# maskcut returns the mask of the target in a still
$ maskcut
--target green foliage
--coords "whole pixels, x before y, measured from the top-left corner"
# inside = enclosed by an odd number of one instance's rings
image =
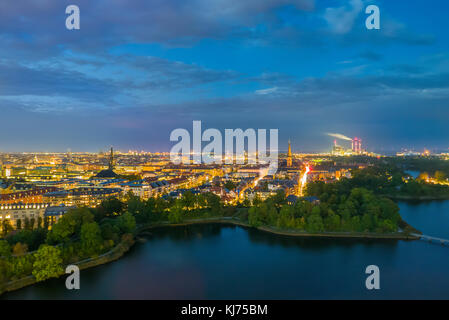
[[[13,255],[18,256],[25,255],[28,251],[28,245],[27,245],[19,242],[15,244],[13,248]]]
[[[183,221],[184,211],[181,207],[180,205],[173,206],[175,207],[170,208],[170,211],[168,215],[168,219],[170,223],[180,223]]]
[[[236,189],[237,185],[233,181],[229,180],[230,181],[227,181],[224,185],[225,188],[229,190],[233,190]]]
[[[11,249],[12,251],[10,244],[5,240],[0,240],[0,257],[9,257],[11,254]]]
[[[46,241],[46,231],[41,228],[31,230],[27,230],[23,229],[19,231],[14,234],[7,237],[8,242],[12,245],[14,245],[19,242],[28,245],[29,250],[33,251],[38,249],[40,245]]]
[[[442,182],[446,180],[447,178],[447,176],[445,172],[438,170],[437,170],[434,175],[436,180],[440,182]]]
[[[31,272],[37,281],[42,281],[50,278],[57,277],[63,273],[61,250],[59,248],[47,245],[42,245],[34,255],[33,271]]]
[[[117,222],[118,220],[118,224],[117,224],[122,233],[132,233],[135,229],[136,225],[136,221],[134,217],[131,213],[127,212],[122,215],[123,216],[118,217]]]
[[[33,269],[34,258],[33,255],[23,255],[21,256],[12,258],[9,263],[9,265],[8,276],[12,278],[13,279],[19,279],[23,277],[27,276],[31,274]]]
[[[326,232],[367,232],[388,233],[397,231],[400,220],[399,209],[393,201],[376,195],[372,192],[364,188],[354,188],[346,179],[340,182],[332,183],[316,182],[308,184],[307,191],[308,195],[320,198],[320,203],[316,204],[300,199],[294,206],[290,206],[285,203],[285,195],[280,193],[250,208],[248,212],[248,223],[252,226],[256,227],[265,225],[285,229],[304,230],[311,233]],[[361,179],[370,184],[376,184],[375,178]]]
[[[13,228],[10,221],[7,219],[3,220],[1,223],[2,234],[4,238],[9,232],[13,231]]]
[[[102,220],[102,219],[106,217],[110,217],[120,215],[122,214],[125,208],[125,203],[114,197],[110,197],[102,202],[95,212],[95,220],[98,222]]]
[[[53,226],[51,231],[47,237],[47,243],[50,244],[63,243],[67,243],[73,235],[80,234],[81,226],[85,223],[93,222],[94,216],[88,208],[78,208],[71,210],[59,219],[58,223]]]
[[[87,222],[82,225],[80,239],[81,237],[81,244],[84,255],[91,256],[97,254],[101,251],[102,247],[103,240],[100,228],[96,222]]]

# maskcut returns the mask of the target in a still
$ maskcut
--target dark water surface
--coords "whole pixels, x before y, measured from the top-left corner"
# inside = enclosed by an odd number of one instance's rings
[[[290,238],[234,226],[209,224],[153,230],[147,242],[136,244],[125,257],[113,263],[81,271],[81,290],[71,292],[65,288],[65,278],[56,279],[3,295],[3,299],[188,299],[358,299],[400,298],[449,299],[449,247],[417,241],[323,239]],[[405,220],[428,235],[449,238],[449,201],[422,203],[418,205],[410,203],[400,203],[401,213]],[[380,290],[368,291],[365,287],[365,267],[372,264],[380,266]]]

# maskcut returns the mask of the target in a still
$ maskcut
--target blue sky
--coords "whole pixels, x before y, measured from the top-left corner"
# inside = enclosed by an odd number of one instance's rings
[[[98,151],[112,145],[123,150],[168,151],[172,144],[169,140],[170,131],[179,127],[191,130],[192,120],[202,120],[204,128],[279,128],[280,148],[285,148],[290,137],[295,151],[325,151],[334,140],[325,133],[331,132],[362,137],[368,149],[383,152],[404,148],[449,150],[449,67],[448,2],[443,0],[422,1],[338,0],[153,0],[144,1],[100,0],[94,1],[18,0],[0,2],[0,108],[2,124],[0,128],[0,151]],[[70,4],[78,5],[81,12],[81,29],[69,31],[65,27],[65,7]],[[367,30],[365,8],[371,4],[378,5],[381,13],[381,30]]]

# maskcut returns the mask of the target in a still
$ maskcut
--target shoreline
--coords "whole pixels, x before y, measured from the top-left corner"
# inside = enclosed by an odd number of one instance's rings
[[[216,217],[218,218],[208,218],[187,220],[180,223],[173,224],[167,223],[162,223],[154,225],[142,226],[136,234],[136,236],[147,230],[163,227],[174,227],[198,224],[206,224],[210,223],[225,224],[229,224],[243,227],[256,229],[264,232],[273,234],[293,237],[316,238],[341,238],[364,239],[378,239],[401,240],[409,241],[410,240],[417,240],[420,238],[402,233],[385,234],[373,233],[342,232],[331,232],[311,233],[293,230],[277,229],[267,226],[254,227],[244,222],[231,218]]]
[[[344,233],[340,232],[330,233],[310,233],[291,230],[278,230],[274,228],[265,226],[253,227],[246,223],[231,217],[213,217],[211,218],[204,218],[188,220],[178,223],[161,223],[143,226],[138,227],[134,233],[133,243],[129,243],[121,242],[111,250],[95,258],[91,258],[80,261],[73,264],[78,266],[80,270],[91,268],[112,262],[119,259],[124,256],[126,252],[130,250],[134,245],[138,236],[148,230],[164,227],[176,227],[200,224],[225,224],[256,229],[267,233],[284,236],[292,237],[315,238],[331,238],[370,239],[395,240],[411,241],[420,239],[418,237],[409,235],[402,233],[386,234],[364,233]],[[31,275],[24,278],[12,281],[0,288],[0,296],[5,293],[15,291],[38,283],[34,277]],[[61,274],[59,278],[66,274]]]
[[[392,200],[401,201],[419,202],[420,201],[442,201],[449,200],[449,195],[439,196],[418,196],[398,195],[381,195],[388,198]]]

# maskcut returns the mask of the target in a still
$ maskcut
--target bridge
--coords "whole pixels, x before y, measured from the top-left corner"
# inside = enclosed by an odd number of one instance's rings
[[[441,245],[445,245],[449,246],[449,240],[430,236],[421,234],[412,233],[411,235],[425,241],[437,243],[440,243]]]

